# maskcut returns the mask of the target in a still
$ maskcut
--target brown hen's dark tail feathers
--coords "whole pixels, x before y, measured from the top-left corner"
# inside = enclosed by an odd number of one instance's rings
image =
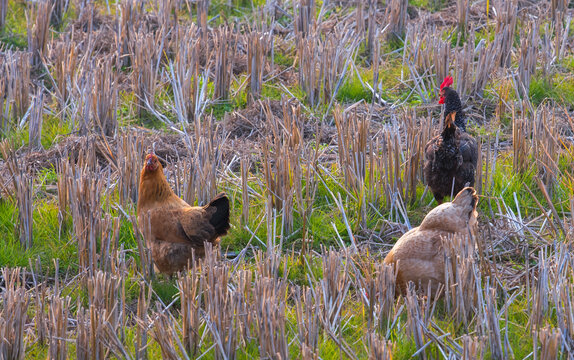
[[[216,209],[209,220],[210,224],[214,227],[218,237],[226,234],[230,227],[229,219],[230,215],[230,203],[228,198],[226,194],[222,192],[212,199],[210,203],[204,207],[207,209],[212,207]]]

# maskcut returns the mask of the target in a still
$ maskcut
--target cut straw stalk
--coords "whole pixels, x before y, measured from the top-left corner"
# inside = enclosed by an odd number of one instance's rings
[[[12,183],[15,194],[13,195],[17,205],[18,211],[18,235],[21,246],[25,249],[31,248],[33,244],[33,210],[34,206],[33,202],[34,188],[33,178],[26,172],[18,158],[15,150],[8,140],[0,141],[0,151],[7,164],[7,169],[12,179]]]
[[[32,55],[31,60],[31,64],[33,68],[37,69],[42,65],[42,60],[46,53],[49,34],[50,21],[53,8],[53,3],[49,0],[41,0],[29,4],[26,15],[27,19],[28,48]]]
[[[2,268],[2,277],[5,282],[5,290],[0,295],[0,299],[2,306],[0,309],[0,357],[4,359],[25,359],[26,347],[25,326],[28,321],[28,310],[30,301],[30,297],[26,290],[21,277],[21,271],[18,267],[14,269]]]

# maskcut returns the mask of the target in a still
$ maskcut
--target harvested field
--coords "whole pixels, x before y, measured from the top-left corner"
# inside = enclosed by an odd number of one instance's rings
[[[0,359],[159,359],[329,359],[333,358],[366,359],[569,359],[574,357],[574,256],[574,3],[564,0],[455,0],[317,1],[125,0],[0,0]],[[445,86],[459,94],[466,132],[477,141],[478,160],[472,175],[478,196],[478,224],[466,223],[434,245],[424,264],[442,264],[438,297],[427,284],[402,284],[405,273],[383,261],[400,238],[418,225],[438,205],[424,169],[429,157],[427,143],[437,135],[447,144],[447,129],[458,139],[463,129],[450,115]],[[161,225],[178,222],[177,234],[158,236],[152,219],[137,213],[142,201],[140,171],[160,168],[175,195],[216,215],[185,224],[165,205]],[[196,242],[195,229],[225,233],[218,246],[199,244],[185,271],[161,274],[153,242],[177,237]],[[215,216],[225,217],[220,192],[229,198],[230,228],[215,222]],[[430,231],[452,220],[451,216],[431,224]],[[160,165],[149,161],[152,151]]]

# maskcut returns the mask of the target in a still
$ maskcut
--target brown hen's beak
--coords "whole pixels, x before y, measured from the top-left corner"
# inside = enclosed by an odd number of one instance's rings
[[[153,164],[153,159],[151,156],[146,162],[146,166],[149,167],[151,167]]]

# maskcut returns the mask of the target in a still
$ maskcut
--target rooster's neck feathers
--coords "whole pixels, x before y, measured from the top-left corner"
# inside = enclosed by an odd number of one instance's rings
[[[456,91],[450,88],[445,88],[445,103],[444,101],[445,107],[445,117],[452,112],[456,112],[455,125],[462,130],[466,132],[466,122],[465,115],[462,109],[462,104],[459,96]]]

